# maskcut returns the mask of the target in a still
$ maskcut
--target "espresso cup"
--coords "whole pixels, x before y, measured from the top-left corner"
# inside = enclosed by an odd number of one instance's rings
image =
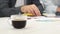
[[[25,27],[26,25],[26,16],[17,15],[13,15],[11,16],[12,26],[17,29],[21,29]]]

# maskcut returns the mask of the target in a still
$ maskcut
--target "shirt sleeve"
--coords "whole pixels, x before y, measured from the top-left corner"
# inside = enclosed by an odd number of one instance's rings
[[[44,11],[48,13],[54,13],[55,15],[57,7],[57,6],[53,4],[54,3],[50,0],[51,1],[47,0],[41,0],[44,6],[45,11],[44,9]]]
[[[19,14],[20,11],[21,13],[20,7],[12,7],[10,8],[8,4],[9,0],[1,0],[0,3],[0,17],[8,17],[15,14]]]

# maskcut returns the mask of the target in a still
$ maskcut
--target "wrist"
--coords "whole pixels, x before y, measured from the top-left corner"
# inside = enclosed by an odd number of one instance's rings
[[[23,11],[23,6],[20,7],[21,13],[21,14],[25,13]]]

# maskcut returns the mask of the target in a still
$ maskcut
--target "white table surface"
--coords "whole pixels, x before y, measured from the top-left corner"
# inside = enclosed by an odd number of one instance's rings
[[[13,28],[10,24],[10,22],[9,18],[5,17],[4,18],[0,18],[0,34],[60,34],[60,22],[42,22],[38,21],[28,20],[25,28],[21,29],[17,29]]]

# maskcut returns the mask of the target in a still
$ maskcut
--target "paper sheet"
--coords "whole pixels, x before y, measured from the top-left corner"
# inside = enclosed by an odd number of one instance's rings
[[[53,22],[60,21],[60,18],[54,17],[49,17],[39,16],[37,17],[27,17],[32,19],[30,19],[30,20],[42,22]]]

